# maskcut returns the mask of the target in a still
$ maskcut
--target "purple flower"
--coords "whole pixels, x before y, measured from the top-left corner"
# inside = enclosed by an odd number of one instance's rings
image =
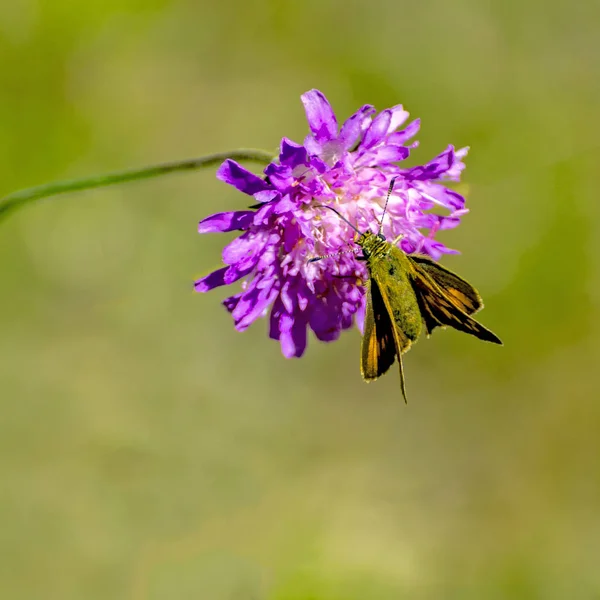
[[[367,275],[364,263],[356,260],[353,230],[336,214],[318,205],[332,205],[361,231],[377,231],[391,177],[397,177],[383,223],[383,233],[390,240],[402,234],[401,248],[407,253],[420,252],[436,259],[445,253],[456,253],[434,238],[438,230],[456,227],[466,212],[464,197],[444,186],[443,181],[458,181],[468,147],[457,151],[451,146],[425,165],[402,169],[396,164],[406,159],[417,142],[407,143],[419,130],[419,120],[406,124],[409,114],[399,105],[378,113],[371,105],[365,105],[339,127],[334,112],[323,94],[317,90],[311,90],[302,96],[310,131],[302,146],[284,137],[278,159],[264,168],[265,177],[256,176],[232,160],[226,160],[218,170],[218,178],[253,197],[251,209],[215,214],[199,222],[199,233],[238,231],[243,233],[224,248],[222,256],[225,266],[195,282],[196,291],[203,292],[241,280],[241,291],[225,300],[224,305],[232,315],[237,329],[242,331],[258,318],[270,314],[270,337],[280,341],[285,357],[300,357],[306,348],[308,327],[321,341],[332,341],[356,322],[362,330],[365,294],[362,283]],[[309,264],[311,257],[337,253],[336,257]],[[434,209],[445,209],[445,214],[430,211]]]

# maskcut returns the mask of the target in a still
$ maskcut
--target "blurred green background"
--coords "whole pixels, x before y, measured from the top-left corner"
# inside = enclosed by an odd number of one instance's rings
[[[472,214],[442,239],[463,253],[443,261],[478,286],[487,304],[480,318],[506,342],[501,349],[450,330],[421,341],[404,360],[410,404],[403,406],[396,371],[368,386],[359,379],[359,332],[346,332],[336,344],[311,343],[303,360],[284,360],[262,321],[241,335],[219,302],[230,290],[194,295],[192,280],[220,264],[220,250],[229,236],[197,236],[197,221],[212,212],[246,207],[247,199],[206,171],[51,199],[22,210],[0,224],[0,556],[0,594],[12,600],[128,599],[287,600],[600,598],[600,399],[598,394],[600,313],[600,6],[599,2],[442,0],[428,2],[323,0],[220,3],[160,0],[10,0],[0,5],[0,195],[31,185],[247,146],[274,149],[283,135],[301,142],[307,130],[299,94],[316,86],[327,95],[342,120],[365,102],[384,108],[400,102],[423,122],[416,159],[424,162],[450,144],[471,146],[465,174]]]

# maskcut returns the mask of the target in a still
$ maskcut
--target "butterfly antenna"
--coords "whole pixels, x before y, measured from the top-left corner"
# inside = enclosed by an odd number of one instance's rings
[[[354,230],[360,235],[362,235],[362,233],[347,219],[336,209],[330,206],[326,205],[315,205],[315,207],[327,208],[335,213]]]
[[[341,251],[324,255],[318,256],[311,258],[306,262],[311,263],[313,263],[324,259],[338,256],[342,254],[349,254],[351,253],[355,255],[356,251],[352,249],[351,250]]]
[[[398,177],[395,177],[391,179],[388,190],[384,207],[380,223],[379,234],[381,234],[382,233],[384,217],[386,212],[390,196],[393,190],[395,182],[397,178]]]

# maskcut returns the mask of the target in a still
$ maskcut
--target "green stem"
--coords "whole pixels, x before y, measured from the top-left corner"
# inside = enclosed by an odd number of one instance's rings
[[[146,179],[180,171],[188,171],[216,165],[227,159],[256,162],[266,164],[270,163],[273,159],[273,153],[256,149],[240,149],[235,151],[218,153],[196,158],[144,167],[139,169],[129,170],[84,178],[60,181],[16,191],[0,199],[0,219],[31,202],[54,195],[108,186],[131,181]]]

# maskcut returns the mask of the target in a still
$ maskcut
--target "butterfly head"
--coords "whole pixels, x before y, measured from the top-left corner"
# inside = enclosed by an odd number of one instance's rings
[[[383,247],[387,245],[386,237],[381,233],[374,234],[370,231],[363,232],[355,242],[362,250],[365,258],[368,258],[374,254]]]

